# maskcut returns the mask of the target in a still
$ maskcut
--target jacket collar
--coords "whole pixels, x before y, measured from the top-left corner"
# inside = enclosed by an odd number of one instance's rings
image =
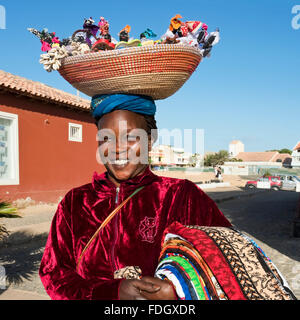
[[[150,169],[148,165],[143,173],[139,175],[127,180],[120,183],[120,187],[125,188],[131,189],[133,187],[135,189],[141,186],[147,185],[158,179],[158,176],[153,173]],[[99,174],[96,171],[93,176],[92,185],[94,189],[96,192],[100,192],[107,191],[111,189],[115,190],[117,188],[116,187],[112,181],[108,179],[108,173],[106,172]]]

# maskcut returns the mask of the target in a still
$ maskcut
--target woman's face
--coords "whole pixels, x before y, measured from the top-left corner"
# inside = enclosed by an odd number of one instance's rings
[[[141,115],[125,110],[116,110],[101,117],[98,123],[98,127],[99,153],[101,160],[104,164],[108,172],[110,180],[112,181],[118,186],[121,181],[124,181],[134,177],[143,172],[148,165],[148,152],[151,148],[151,141],[146,132],[146,121]]]

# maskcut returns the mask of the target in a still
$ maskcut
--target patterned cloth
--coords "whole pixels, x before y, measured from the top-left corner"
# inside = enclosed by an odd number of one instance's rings
[[[168,279],[173,282],[179,299],[186,300],[296,300],[287,283],[276,267],[252,239],[232,228],[220,227],[188,226],[184,226],[176,221],[166,229],[164,234],[162,248],[155,276],[161,279]]]

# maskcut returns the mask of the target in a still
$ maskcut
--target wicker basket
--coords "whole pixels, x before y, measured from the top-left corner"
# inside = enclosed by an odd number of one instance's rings
[[[62,76],[74,87],[90,97],[99,94],[126,93],[133,94],[138,94],[150,96],[155,100],[167,98],[176,92],[188,79],[195,70],[202,59],[202,55],[198,49],[181,45],[158,44],[154,46],[137,47],[117,50],[106,51],[75,56],[65,58],[59,71]]]

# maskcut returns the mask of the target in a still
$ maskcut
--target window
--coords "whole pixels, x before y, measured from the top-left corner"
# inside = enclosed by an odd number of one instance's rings
[[[69,141],[82,142],[82,125],[79,124],[69,123]]]
[[[0,112],[0,185],[19,185],[19,152],[18,129],[18,115],[2,112]]]

